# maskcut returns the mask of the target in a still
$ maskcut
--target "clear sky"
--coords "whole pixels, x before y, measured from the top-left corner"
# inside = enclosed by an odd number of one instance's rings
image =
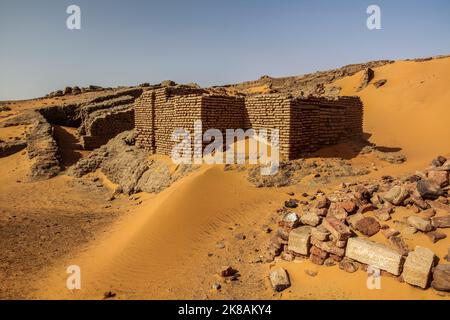
[[[133,0],[124,1],[112,0],[0,0],[0,100],[37,97],[66,86],[95,84],[105,86],[130,85],[144,82],[157,83],[168,78],[180,83],[196,82],[204,86],[224,84],[256,79],[263,75],[278,76],[295,75],[337,67],[347,64],[379,59],[396,59],[422,57],[450,53],[450,1],[446,0],[340,0],[269,0],[149,0],[145,1]],[[370,30],[366,27],[367,7],[372,4],[380,5],[382,30]],[[70,30],[66,28],[67,8],[71,3],[81,7],[81,30]]]

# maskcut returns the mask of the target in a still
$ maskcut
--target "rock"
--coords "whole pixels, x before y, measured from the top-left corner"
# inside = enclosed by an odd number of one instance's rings
[[[246,238],[246,237],[243,233],[239,233],[234,236],[237,240],[245,240]]]
[[[442,210],[447,212],[450,213],[450,205],[442,203],[443,202],[435,201],[428,201],[431,207],[437,210]]]
[[[319,256],[318,256],[311,254],[309,258],[311,262],[317,265],[323,265],[325,261],[325,259]]]
[[[66,87],[64,90],[63,94],[66,95],[73,93],[72,92],[72,88],[70,87]]]
[[[407,190],[406,189],[399,186],[396,186],[392,188],[384,195],[383,199],[394,205],[398,206],[403,204],[403,202],[408,196],[409,195]]]
[[[400,232],[392,228],[385,228],[387,229],[382,229],[381,231],[386,238],[388,239],[392,237],[397,236],[401,233]]]
[[[221,285],[219,283],[215,283],[212,285],[212,289],[217,291],[221,289]]]
[[[436,228],[450,228],[450,215],[446,215],[448,216],[435,217],[431,218],[431,221],[432,225]]]
[[[379,80],[373,83],[375,84],[373,84],[377,89],[383,86],[387,83],[387,79],[383,79]]]
[[[290,262],[295,260],[295,256],[292,254],[287,252],[283,252],[280,257],[282,257],[280,258],[286,261],[289,261]]]
[[[331,203],[331,201],[325,196],[321,196],[317,199],[316,208],[319,209],[328,209]]]
[[[283,218],[280,224],[283,226],[290,228],[295,228],[299,225],[300,221],[298,216],[296,213],[290,212],[292,213],[287,213]]]
[[[81,90],[78,86],[74,86],[72,89],[72,94],[76,95],[81,94]]]
[[[368,68],[364,70],[360,83],[359,88],[358,86],[357,91],[360,91],[367,87],[367,86],[371,81],[374,78],[375,74],[374,70],[370,68]]]
[[[320,224],[321,220],[321,217],[313,213],[309,212],[301,216],[300,221],[305,225],[307,225],[315,227]]]
[[[229,277],[234,276],[237,272],[238,271],[234,269],[230,266],[224,266],[220,269],[219,274],[222,277]]]
[[[286,270],[282,268],[275,268],[277,269],[272,269],[269,274],[269,278],[272,285],[273,290],[279,292],[283,291],[291,286],[289,278],[289,276]]]
[[[437,290],[440,291],[445,291],[450,292],[450,265],[438,265],[434,270],[433,276],[432,287]]]
[[[326,228],[321,225],[316,228],[312,228],[311,231],[311,237],[312,237],[320,241],[326,241],[329,239],[330,233]]]
[[[357,213],[357,214],[352,215],[347,218],[346,220],[351,227],[356,228],[356,224],[361,220],[365,218],[361,213]]]
[[[402,274],[404,281],[412,285],[420,287],[424,289],[428,287],[430,276],[431,269],[433,265],[435,256],[434,252],[428,249],[423,247],[417,246],[414,251],[409,253],[408,257],[406,259],[403,269],[403,274]]]
[[[381,208],[383,209],[376,210],[374,213],[375,218],[376,218],[381,221],[387,221],[391,219],[391,214],[389,213],[393,211],[392,210],[391,208]]]
[[[379,268],[397,276],[400,275],[403,262],[403,258],[402,255],[384,245],[360,238],[350,238],[348,241],[345,256],[356,261]]]
[[[417,229],[416,228],[411,226],[407,223],[402,221],[395,220],[394,223],[394,224],[399,230],[402,234],[411,235],[415,234],[417,231]]]
[[[446,158],[442,156],[438,156],[437,158],[432,160],[431,165],[434,167],[441,167],[447,160]]]
[[[361,206],[360,205],[359,212],[363,214],[369,212],[377,210],[377,207],[372,204],[365,204]]]
[[[444,194],[444,193],[439,187],[434,185],[430,182],[426,180],[421,180],[417,182],[417,191],[423,199],[427,199],[434,200],[438,198]]]
[[[329,255],[329,253],[315,246],[312,246],[310,252],[310,254],[315,255],[323,259],[326,259]]]
[[[436,214],[436,213],[435,209],[430,208],[430,209],[425,210],[420,212],[419,214],[421,218],[428,220],[435,216]]]
[[[355,212],[358,208],[356,204],[352,201],[348,200],[341,203],[340,205],[347,213],[351,213]]]
[[[351,259],[345,258],[339,263],[339,268],[344,271],[350,273],[355,273],[359,268],[359,264]]]
[[[401,237],[397,236],[393,236],[389,237],[389,240],[393,246],[394,246],[396,251],[398,252],[403,256],[405,256],[409,254],[410,250],[408,246]]]
[[[417,195],[412,195],[411,198],[412,202],[418,207],[423,210],[426,210],[431,207],[430,206],[427,202],[420,197],[415,196]]]
[[[318,274],[318,272],[307,269],[306,268],[305,272],[308,276],[312,277],[316,277]]]
[[[449,173],[446,171],[444,171],[432,170],[428,172],[428,180],[432,183],[436,185],[441,188],[447,186],[449,183]]]
[[[331,241],[327,241],[325,242],[319,241],[313,238],[311,238],[311,244],[312,244],[320,249],[329,253],[337,256],[342,257],[345,255],[345,249],[341,248],[339,248],[336,244]]]
[[[432,230],[433,228],[429,220],[426,220],[418,216],[410,216],[409,218],[408,216],[407,222],[408,224],[417,229],[424,232],[428,232]]]
[[[294,199],[289,199],[291,200],[285,201],[285,207],[288,208],[293,209],[298,207],[298,201]]]
[[[380,225],[375,218],[371,217],[365,217],[357,222],[355,226],[356,229],[363,234],[369,237],[370,237],[378,233],[381,227]]]
[[[311,231],[311,227],[304,226],[293,230],[289,233],[288,250],[298,254],[305,255],[309,255],[310,243]]]
[[[327,216],[323,221],[322,225],[338,240],[346,240],[352,236],[352,233],[348,226],[346,225],[335,217],[331,216]]]
[[[436,231],[430,231],[432,232],[428,232],[427,235],[432,242],[433,243],[435,243],[439,241],[447,238],[447,235],[443,233]]]
[[[337,262],[332,258],[330,257],[326,259],[325,258],[324,265],[328,267],[335,266]]]

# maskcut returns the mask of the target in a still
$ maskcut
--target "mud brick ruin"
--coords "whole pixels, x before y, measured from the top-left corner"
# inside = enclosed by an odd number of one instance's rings
[[[203,132],[211,128],[220,129],[225,135],[226,129],[279,129],[280,135],[280,156],[288,160],[298,158],[302,153],[314,151],[324,146],[335,144],[342,140],[361,136],[363,131],[363,106],[361,100],[357,97],[345,97],[331,98],[317,97],[299,98],[286,94],[271,94],[248,97],[215,95],[206,93],[203,89],[165,87],[144,92],[135,102],[135,126],[137,134],[137,145],[153,153],[170,155],[174,143],[171,139],[172,132],[178,128],[183,128],[193,132],[195,120],[202,120]]]

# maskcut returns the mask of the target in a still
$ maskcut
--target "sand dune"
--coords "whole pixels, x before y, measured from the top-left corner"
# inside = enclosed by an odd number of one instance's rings
[[[375,69],[375,77],[371,83],[385,78],[388,82],[378,89],[371,84],[360,92],[356,92],[362,72],[350,77],[339,80],[332,84],[342,87],[342,95],[359,95],[364,103],[364,131],[371,135],[370,140],[378,145],[393,148],[401,148],[409,160],[409,164],[419,167],[427,166],[430,159],[440,154],[450,154],[450,102],[450,57],[422,62],[406,61],[399,61]]]

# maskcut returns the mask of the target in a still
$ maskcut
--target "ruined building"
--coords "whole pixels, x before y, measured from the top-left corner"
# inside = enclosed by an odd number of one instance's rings
[[[286,159],[295,159],[305,152],[313,151],[327,145],[335,144],[342,140],[362,136],[363,105],[359,97],[341,97],[333,99],[314,97],[298,98],[283,94],[272,94],[248,97],[225,96],[208,94],[200,89],[167,87],[144,92],[135,102],[135,126],[137,133],[137,145],[153,153],[170,155],[174,143],[171,139],[172,132],[177,128],[184,128],[193,132],[195,120],[201,120],[203,124],[203,131],[213,128],[220,129],[225,135],[226,129],[279,129],[280,156]]]

